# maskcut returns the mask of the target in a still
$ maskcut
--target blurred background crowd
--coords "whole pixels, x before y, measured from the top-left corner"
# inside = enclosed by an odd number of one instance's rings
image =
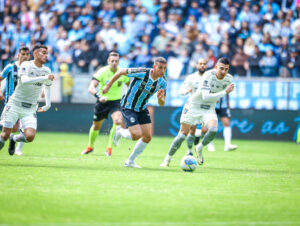
[[[206,58],[208,62],[208,68],[212,68],[219,57],[228,57],[232,64],[230,71],[235,76],[287,77],[300,78],[300,0],[262,0],[258,1],[242,0],[126,0],[3,0],[0,9],[0,69],[15,59],[18,49],[24,45],[31,47],[38,42],[49,46],[49,60],[48,65],[54,72],[58,72],[62,64],[73,75],[80,73],[87,73],[91,75],[99,66],[105,65],[108,53],[113,50],[121,54],[120,67],[151,67],[153,58],[157,56],[164,56],[168,61],[168,67],[178,69],[178,77],[168,73],[169,78],[179,78],[196,70],[196,63],[199,58]]]

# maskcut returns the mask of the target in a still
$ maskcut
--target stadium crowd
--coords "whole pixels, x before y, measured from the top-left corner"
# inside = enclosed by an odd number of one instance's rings
[[[152,0],[21,0],[5,0],[0,7],[0,69],[10,62],[14,60],[18,49],[24,45],[31,47],[38,42],[49,46],[49,60],[48,65],[54,72],[58,72],[60,65],[65,62],[73,73],[91,73],[104,64],[110,51],[117,51],[121,54],[120,67],[133,67],[152,66],[154,56],[164,56],[168,61],[168,67],[181,69],[180,76],[196,71],[196,61],[202,57],[208,59],[208,68],[212,68],[219,57],[229,57],[231,64],[231,74],[241,76],[286,77],[300,78],[300,0],[244,0]]]

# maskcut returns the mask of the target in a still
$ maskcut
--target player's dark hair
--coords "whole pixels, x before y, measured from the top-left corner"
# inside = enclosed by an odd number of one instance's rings
[[[115,56],[115,57],[119,57],[119,53],[115,52],[110,52],[108,57]]]
[[[21,48],[20,46],[19,53],[22,51],[29,51],[29,48],[26,46],[22,46]]]
[[[224,57],[222,57],[218,59],[217,63],[221,63],[227,65],[231,64],[230,63],[228,59]]]
[[[154,64],[159,63],[167,64],[167,62],[165,58],[163,57],[156,57],[154,60]]]
[[[46,46],[41,44],[37,44],[33,46],[35,47],[32,48],[32,53],[36,50],[40,49],[41,48],[46,49],[47,51],[48,47]]]

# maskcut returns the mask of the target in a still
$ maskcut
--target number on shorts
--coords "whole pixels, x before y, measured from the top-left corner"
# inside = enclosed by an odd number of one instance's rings
[[[184,114],[186,114],[188,111],[188,109],[184,108],[183,113]]]

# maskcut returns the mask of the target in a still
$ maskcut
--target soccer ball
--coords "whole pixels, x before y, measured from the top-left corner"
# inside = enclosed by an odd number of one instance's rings
[[[188,155],[184,157],[183,157],[181,161],[180,165],[183,171],[192,172],[196,169],[197,165],[197,161],[196,160],[193,156]]]

